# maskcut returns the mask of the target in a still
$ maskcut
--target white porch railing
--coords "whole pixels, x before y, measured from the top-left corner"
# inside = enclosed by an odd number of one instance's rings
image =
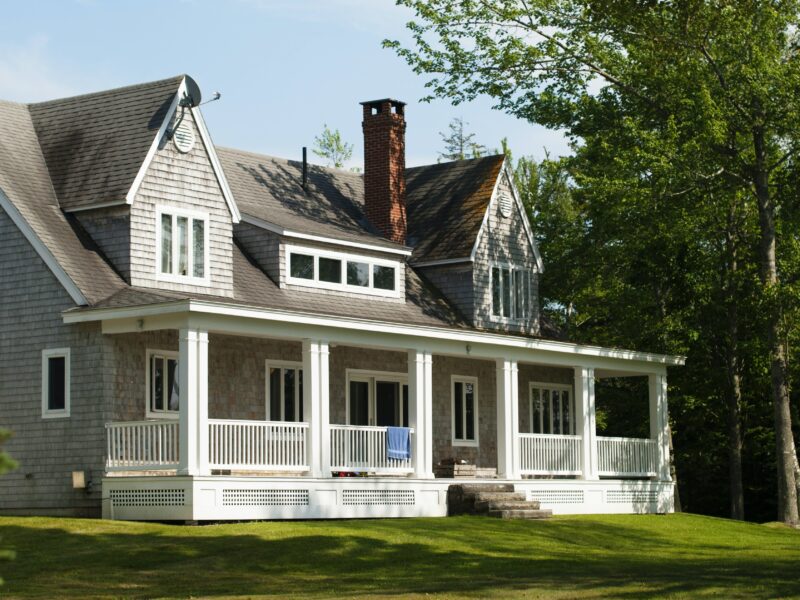
[[[405,460],[390,459],[387,455],[387,428],[374,426],[330,425],[331,451],[331,471],[357,471],[381,473],[411,473],[413,469],[413,459]],[[414,430],[410,429],[413,441]]]
[[[650,439],[615,437],[597,437],[598,451],[598,473],[602,476],[635,476],[650,477],[657,475],[657,445],[655,441]]]
[[[308,470],[307,440],[309,424],[304,422],[274,422],[239,420],[209,420],[209,467],[216,469],[238,469],[300,471]]]
[[[107,453],[106,470],[111,471],[154,470],[168,470],[177,468],[179,458],[178,421],[140,421],[138,422],[128,422],[106,423],[107,437]]]
[[[520,472],[524,475],[579,475],[581,471],[581,463],[582,441],[581,436],[569,435],[541,434],[519,434],[520,454]]]

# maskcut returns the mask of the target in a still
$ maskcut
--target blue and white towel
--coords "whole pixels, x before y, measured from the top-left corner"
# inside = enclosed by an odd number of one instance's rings
[[[411,458],[410,437],[410,429],[406,427],[387,427],[387,455],[389,459],[402,460],[408,460]]]

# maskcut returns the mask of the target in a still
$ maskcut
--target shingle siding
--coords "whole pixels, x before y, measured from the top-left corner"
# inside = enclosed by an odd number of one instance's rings
[[[498,186],[498,191],[489,206],[487,221],[479,239],[475,258],[473,275],[475,304],[474,323],[476,327],[521,333],[539,334],[539,313],[538,280],[536,273],[536,259],[527,236],[524,224],[525,215],[514,207],[510,217],[502,217],[498,207],[497,196],[504,193],[511,194],[510,185],[504,173]],[[516,268],[526,268],[531,274],[531,297],[532,317],[527,323],[518,324],[497,322],[492,316],[491,265],[496,262],[509,263]]]
[[[79,222],[97,245],[116,271],[124,278],[126,282],[130,283],[130,261],[131,257],[130,228],[130,206],[122,205],[79,212],[75,214]]]
[[[244,250],[256,263],[277,285],[280,281],[281,275],[281,266],[280,235],[243,221],[233,226],[234,236]]]
[[[418,268],[418,271],[440,291],[452,305],[454,305],[469,322],[473,322],[475,307],[475,297],[473,285],[473,263],[468,262],[460,264]]]
[[[18,512],[52,514],[97,515],[100,507],[99,486],[95,484],[89,492],[72,489],[71,470],[88,470],[96,483],[102,475],[105,443],[104,424],[107,414],[105,372],[108,362],[105,344],[98,325],[69,326],[62,324],[61,311],[74,307],[73,302],[6,213],[0,210],[0,367],[0,426],[10,429],[14,435],[4,448],[20,463],[17,469],[0,477],[0,514]],[[41,354],[43,349],[69,347],[71,351],[71,417],[43,420],[41,398]]]
[[[232,253],[232,219],[208,155],[193,118],[187,112],[183,123],[190,122],[194,130],[196,141],[191,151],[185,154],[180,153],[165,135],[136,195],[130,211],[131,275],[131,284],[135,286],[226,296],[233,296]],[[172,207],[209,213],[209,236],[210,286],[162,281],[156,278],[156,206]]]

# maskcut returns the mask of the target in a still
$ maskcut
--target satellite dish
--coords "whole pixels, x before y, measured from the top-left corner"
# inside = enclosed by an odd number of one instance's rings
[[[199,106],[202,99],[202,95],[199,87],[195,80],[190,77],[191,76],[186,75],[184,80],[186,90],[185,94],[186,101],[186,105],[193,108]]]

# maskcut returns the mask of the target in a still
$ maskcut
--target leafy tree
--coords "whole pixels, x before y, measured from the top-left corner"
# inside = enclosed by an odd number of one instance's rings
[[[16,467],[16,463],[9,457],[7,453],[0,451],[0,475]],[[0,550],[0,561],[11,560],[14,558],[14,553],[6,550]],[[10,434],[6,430],[0,429],[0,445],[10,437]],[[3,583],[2,578],[0,578],[0,586]]]
[[[325,124],[322,133],[314,139],[315,146],[311,149],[316,155],[326,159],[329,165],[337,168],[343,168],[346,162],[351,159],[354,145],[344,142],[338,129],[332,130]]]
[[[414,40],[412,48],[386,40],[419,73],[429,75],[430,97],[445,97],[457,104],[485,94],[494,98],[497,107],[526,120],[567,131],[579,153],[574,175],[578,188],[590,188],[598,201],[590,203],[586,223],[605,222],[613,226],[584,243],[606,244],[598,274],[610,264],[627,269],[627,278],[597,283],[584,300],[604,299],[603,285],[617,285],[613,295],[642,308],[635,300],[647,283],[651,305],[628,339],[649,338],[653,348],[672,349],[671,334],[686,323],[695,323],[702,311],[678,305],[700,290],[710,299],[713,290],[702,290],[702,281],[689,281],[678,272],[696,252],[710,269],[719,255],[690,242],[700,222],[724,223],[733,208],[734,221],[745,214],[755,220],[757,242],[753,253],[744,252],[733,270],[728,243],[727,279],[744,277],[752,289],[761,317],[757,334],[768,360],[768,382],[773,408],[778,518],[788,523],[797,523],[797,460],[791,421],[787,346],[797,291],[786,277],[795,270],[796,234],[787,221],[795,203],[790,191],[796,192],[800,77],[798,2],[719,1],[642,3],[636,0],[503,0],[468,2],[457,0],[398,0],[415,10],[418,20],[408,24]],[[584,179],[580,169],[604,163],[611,171],[590,171]],[[616,153],[623,162],[608,163],[602,153]],[[704,210],[692,211],[691,200],[700,200]],[[592,213],[592,205],[601,206],[612,214]],[[727,282],[727,298],[733,298],[733,282]],[[613,236],[639,230],[640,236]],[[755,269],[756,281],[745,278]],[[731,345],[731,329],[723,342]]]
[[[458,117],[452,119],[449,125],[449,133],[439,132],[444,144],[444,151],[439,153],[439,161],[443,159],[447,161],[458,160],[462,160],[468,157],[477,158],[486,153],[486,147],[474,141],[475,133],[467,133],[466,128],[468,124],[462,118]]]

